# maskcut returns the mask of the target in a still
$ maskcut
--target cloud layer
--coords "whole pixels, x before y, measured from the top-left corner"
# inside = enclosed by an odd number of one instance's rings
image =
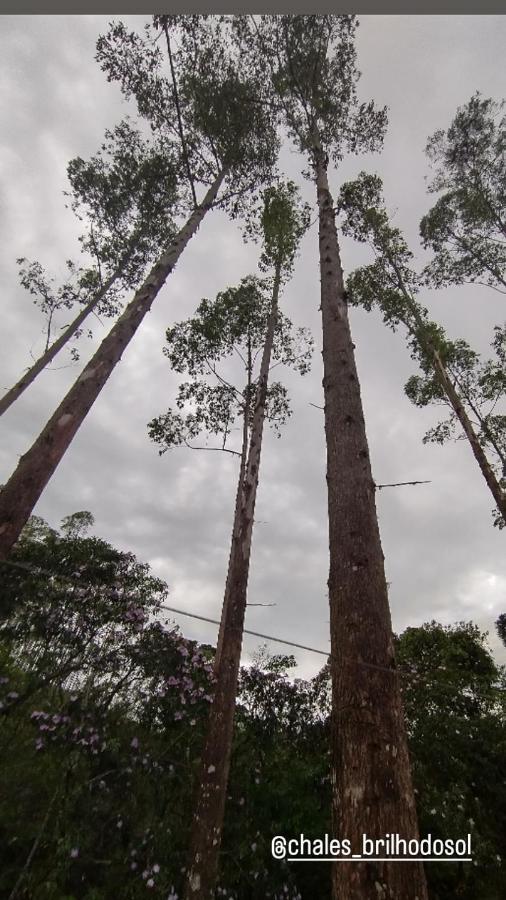
[[[243,243],[238,228],[217,212],[205,220],[86,420],[35,510],[56,525],[64,515],[85,507],[96,516],[96,533],[148,562],[170,584],[171,605],[212,618],[219,618],[229,547],[237,465],[233,456],[177,450],[160,457],[147,437],[146,423],[173,402],[177,382],[162,354],[164,329],[191,314],[203,296],[211,297],[257,268],[257,250]],[[374,474],[377,483],[429,478],[430,484],[379,491],[378,507],[395,630],[433,619],[448,623],[470,618],[489,631],[498,658],[506,658],[492,630],[495,617],[506,610],[505,535],[491,528],[491,498],[465,442],[439,447],[421,445],[423,432],[437,420],[432,410],[417,411],[403,394],[403,383],[414,370],[402,334],[386,331],[378,316],[354,310],[351,315]],[[41,324],[34,306],[17,283],[15,258],[33,256],[58,274],[68,256],[76,255],[78,230],[62,196],[68,159],[96,152],[105,130],[133,110],[106,80],[93,59],[96,37],[108,27],[106,17],[2,17],[0,115],[4,140],[0,150],[2,230],[1,261],[4,278],[1,387],[8,388],[41,347]],[[276,604],[249,608],[246,627],[326,650],[329,645],[326,587],[328,556],[322,412],[309,404],[322,404],[317,236],[315,224],[305,237],[293,280],[284,292],[283,307],[297,325],[310,325],[317,342],[312,372],[306,379],[283,373],[295,411],[280,440],[268,434],[263,455],[249,594],[249,602]],[[389,106],[390,125],[383,155],[346,161],[330,178],[332,191],[363,168],[376,171],[384,178],[385,196],[419,261],[425,259],[418,245],[418,222],[431,204],[423,183],[428,171],[424,150],[426,139],[436,128],[448,126],[457,108],[477,90],[496,97],[503,69],[506,23],[503,17],[364,16],[358,38],[361,96]],[[2,420],[1,479],[5,480],[79,372],[64,353]],[[422,297],[434,318],[446,326],[450,334],[467,338],[477,350],[487,351],[493,325],[504,319],[504,300],[486,288],[454,289]],[[301,159],[287,145],[281,163],[314,207],[312,186],[300,178]],[[179,619],[185,634],[213,642],[217,629],[193,619]],[[343,265],[347,273],[364,260],[364,249],[343,240]],[[302,674],[312,674],[321,666],[322,657],[295,650]],[[94,341],[81,340],[82,365],[106,331],[97,321]],[[245,638],[245,660],[258,644],[257,638]],[[142,26],[144,17],[126,17],[132,27]]]

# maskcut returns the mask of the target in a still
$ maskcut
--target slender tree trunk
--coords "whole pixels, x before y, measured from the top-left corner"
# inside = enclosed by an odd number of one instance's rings
[[[218,638],[214,663],[214,672],[217,673],[221,656],[223,641],[223,634],[225,619],[226,601],[229,596],[228,582],[231,574],[231,564],[235,546],[237,542],[240,529],[241,517],[241,509],[242,491],[246,469],[248,449],[249,427],[250,396],[251,374],[251,350],[249,350],[248,357],[248,394],[246,398],[243,420],[243,434],[240,465],[236,496],[230,553],[227,574],[227,578]]]
[[[0,416],[4,414],[10,407],[22,394],[68,342],[91,312],[95,309],[115,282],[121,275],[127,260],[124,260],[116,270],[68,326],[63,331],[59,338],[53,342],[18,381],[0,400]]]
[[[238,527],[234,531],[223,608],[222,644],[219,664],[217,668],[215,691],[202,756],[190,845],[190,859],[184,900],[210,900],[214,898],[231,756],[234,717],[247,595],[247,588],[255,505],[259,476],[259,470],[271,354],[277,317],[280,274],[279,268],[275,276],[272,303],[267,329],[260,370],[257,399],[254,412],[246,471],[242,485]]]
[[[415,327],[406,316],[404,323],[408,330],[419,342],[431,359],[435,375],[463,429],[471,447],[474,456],[493,497],[499,511],[506,522],[506,494],[502,489],[496,477],[465,408],[464,404],[449,375],[440,355],[432,343],[424,337],[424,322],[418,310],[416,303],[409,293],[401,273],[394,259],[389,255],[387,256],[396,274],[400,288],[406,300],[408,308],[413,318]]]
[[[6,558],[44,489],[80,426],[122,355],[188,243],[216,198],[225,174],[223,169],[197,209],[193,211],[187,222],[156,263],[130,302],[28,452],[21,458],[15,471],[0,493],[0,559]]]
[[[344,290],[333,203],[328,186],[325,157],[321,149],[314,150],[319,221],[325,413],[330,560],[329,591],[331,643],[332,705],[332,802],[334,835],[351,841],[352,853],[362,853],[363,834],[376,840],[395,832],[407,840],[419,837],[399,682],[396,674],[390,612],[366,433]],[[428,900],[422,863],[350,862],[333,865],[332,882],[333,900]]]
[[[435,374],[449,401],[464,431],[469,442],[474,456],[502,516],[506,523],[506,493],[502,489],[496,477],[460,398],[436,349],[432,347],[431,352]]]

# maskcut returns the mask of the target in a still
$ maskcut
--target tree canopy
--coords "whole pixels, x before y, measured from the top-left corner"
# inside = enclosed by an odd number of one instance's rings
[[[146,889],[179,899],[191,816],[191,783],[198,766],[206,714],[213,691],[212,647],[189,640],[163,615],[168,588],[143,564],[99,538],[50,527],[41,519],[29,522],[9,564],[0,565],[2,595],[7,599],[22,590],[28,601],[21,614],[18,608],[0,629],[2,744],[0,827],[3,849],[0,884],[6,897],[18,884],[16,897],[45,896],[91,900],[119,890],[130,900],[146,896]],[[500,896],[506,808],[502,774],[504,768],[506,673],[493,660],[484,634],[469,622],[444,627],[434,622],[407,630],[396,639],[422,832],[445,837],[472,833],[475,864],[428,866],[431,898]],[[293,656],[271,655],[264,648],[241,674],[228,801],[234,814],[226,820],[218,896],[264,898],[330,897],[327,865],[280,863],[271,858],[269,836],[274,833],[318,837],[329,830],[329,666],[309,681],[295,677]],[[65,524],[92,521],[82,511],[66,517]]]

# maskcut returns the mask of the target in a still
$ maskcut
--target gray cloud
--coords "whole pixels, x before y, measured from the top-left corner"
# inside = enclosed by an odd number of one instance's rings
[[[172,403],[177,382],[161,351],[166,325],[190,315],[203,295],[210,297],[256,269],[257,249],[243,243],[237,226],[216,212],[207,217],[85,422],[38,505],[37,512],[54,524],[73,510],[88,508],[96,515],[96,533],[147,561],[170,586],[170,604],[212,618],[219,618],[229,547],[238,462],[228,455],[177,450],[160,457],[147,438],[146,423]],[[374,474],[377,483],[429,478],[432,484],[381,490],[377,500],[395,630],[435,618],[446,623],[469,618],[492,631],[494,618],[506,609],[504,535],[491,528],[491,498],[465,442],[443,447],[422,446],[421,436],[437,420],[432,410],[417,411],[403,394],[404,381],[415,369],[401,332],[392,335],[375,315],[353,310],[351,315]],[[58,272],[67,256],[76,255],[78,230],[62,198],[67,160],[96,152],[106,129],[134,110],[123,101],[116,86],[108,84],[93,59],[96,36],[107,27],[108,17],[38,17],[3,17],[0,118],[5,141],[0,151],[3,241],[0,250],[4,278],[2,386],[9,387],[40,346],[40,325],[35,308],[16,282],[15,257],[35,257]],[[304,379],[283,372],[295,411],[280,440],[268,433],[263,454],[249,593],[250,603],[275,603],[275,607],[249,607],[247,618],[249,628],[326,650],[328,646],[327,570],[328,565],[323,414],[309,403],[322,404],[316,225],[305,237],[293,281],[285,288],[283,307],[298,325],[310,325],[317,341],[312,373]],[[431,203],[423,183],[428,170],[423,150],[428,134],[449,124],[456,108],[477,89],[494,97],[501,82],[506,25],[503,17],[366,16],[362,18],[358,42],[362,95],[390,105],[390,126],[383,155],[348,160],[330,177],[333,190],[364,167],[382,174],[387,201],[421,262],[417,224]],[[79,371],[63,354],[2,420],[1,477],[4,481]],[[484,288],[459,288],[422,296],[432,315],[454,336],[466,337],[479,351],[487,352],[493,325],[504,318],[503,299]],[[313,187],[300,179],[301,160],[286,147],[281,162],[314,207]],[[189,636],[212,642],[217,632],[212,626],[182,617],[179,623]],[[365,260],[368,250],[343,240],[343,264],[347,272]],[[313,674],[324,658],[296,650],[301,674]],[[106,325],[95,324],[94,341],[81,343],[83,363],[105,333]],[[245,660],[260,641],[245,639]],[[506,655],[492,633],[491,641],[499,659]],[[133,28],[145,19],[128,17]]]

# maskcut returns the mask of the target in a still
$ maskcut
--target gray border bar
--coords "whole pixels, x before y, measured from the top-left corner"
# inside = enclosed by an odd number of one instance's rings
[[[243,0],[224,0],[218,5],[207,0],[177,0],[169,5],[170,13],[252,13],[256,14],[271,13],[324,13],[370,15],[446,15],[450,14],[479,16],[483,15],[504,14],[504,0],[436,0],[415,0],[409,6],[400,0],[356,0],[352,3],[331,1],[309,4],[307,0],[277,0],[274,8],[267,2],[254,2],[253,9]],[[154,5],[153,0],[109,0],[104,4],[97,0],[75,0],[69,4],[64,0],[0,0],[0,13],[12,15],[45,15],[49,14],[80,15],[149,15],[163,12],[159,5]]]

